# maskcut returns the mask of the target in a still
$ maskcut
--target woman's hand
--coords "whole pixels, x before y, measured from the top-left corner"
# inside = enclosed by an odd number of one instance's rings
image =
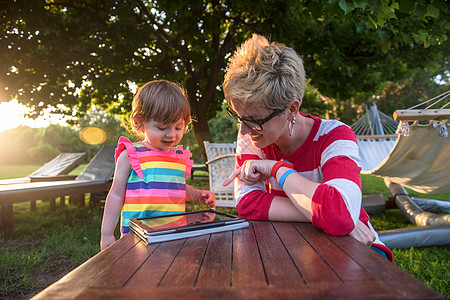
[[[363,244],[369,246],[371,246],[373,242],[374,242],[376,238],[374,234],[368,226],[367,226],[359,220],[358,221],[354,229],[349,235],[351,236]]]
[[[236,178],[248,185],[251,185],[263,181],[272,177],[271,172],[272,168],[276,162],[271,160],[246,160],[241,167],[233,172],[229,177],[223,184],[225,186],[229,185],[232,181]]]

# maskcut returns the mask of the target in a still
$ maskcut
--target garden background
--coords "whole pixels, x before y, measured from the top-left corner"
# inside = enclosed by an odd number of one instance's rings
[[[175,80],[185,86],[196,122],[181,142],[193,151],[195,164],[205,162],[203,141],[226,142],[235,140],[237,127],[224,112],[225,103],[221,85],[228,58],[238,45],[255,32],[294,48],[303,58],[308,79],[307,89],[301,110],[323,118],[338,119],[350,125],[364,113],[366,102],[376,102],[379,110],[391,116],[396,109],[405,109],[447,91],[450,85],[450,42],[447,35],[450,29],[450,4],[441,0],[327,0],[227,0],[197,1],[161,0],[20,0],[0,1],[0,103],[15,100],[31,109],[29,117],[36,117],[47,112],[64,114],[68,119],[68,126],[54,125],[43,128],[19,127],[0,132],[0,140],[3,150],[0,156],[0,178],[24,177],[61,152],[87,152],[90,160],[102,144],[86,144],[79,136],[83,129],[91,127],[102,129],[106,134],[105,144],[115,144],[120,135],[130,136],[122,124],[127,118],[135,89],[151,79]],[[98,252],[102,209],[88,205],[84,208],[69,205],[50,214],[47,203],[39,201],[37,212],[30,212],[26,203],[14,206],[15,236],[0,243],[0,298],[29,298]],[[449,298],[449,245],[444,246],[401,250],[394,250],[395,263]],[[388,210],[384,214],[371,216],[374,227],[380,230],[412,226],[397,210]],[[389,194],[381,179],[363,175],[363,194],[382,193],[387,200]],[[207,179],[200,177],[190,182],[194,186],[207,187]],[[449,194],[430,196],[449,202]]]

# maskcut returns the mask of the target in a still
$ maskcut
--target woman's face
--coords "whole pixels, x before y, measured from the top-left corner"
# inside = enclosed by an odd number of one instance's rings
[[[287,125],[288,127],[288,121],[286,115],[283,110],[280,114],[275,111],[262,108],[256,104],[242,105],[237,101],[230,101],[230,107],[232,108],[239,118],[246,120],[246,122],[240,122],[240,133],[243,135],[248,134],[254,146],[261,149],[275,143],[283,134],[288,132]],[[249,120],[260,121],[264,120],[272,115],[275,115],[262,124],[262,130],[256,130],[246,125],[246,123],[250,125],[254,124]]]

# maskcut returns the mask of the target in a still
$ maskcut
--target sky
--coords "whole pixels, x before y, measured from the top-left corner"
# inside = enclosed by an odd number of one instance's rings
[[[45,114],[39,117],[35,120],[25,117],[25,114],[30,110],[25,106],[18,103],[17,100],[11,100],[10,102],[6,102],[0,103],[0,132],[10,129],[14,128],[20,125],[25,125],[31,127],[46,127],[52,124],[57,124],[66,125],[62,119],[61,115],[57,115]]]

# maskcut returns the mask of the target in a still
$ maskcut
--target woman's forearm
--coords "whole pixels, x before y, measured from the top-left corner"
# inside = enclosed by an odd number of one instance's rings
[[[286,194],[289,198],[292,205],[285,204],[281,201],[274,204],[274,213],[279,213],[276,211],[280,211],[280,214],[283,215],[289,214],[294,207],[301,215],[307,221],[312,222],[312,207],[311,209],[312,199],[313,195],[319,184],[315,182],[309,180],[299,174],[295,172],[290,174],[285,179],[283,185],[283,189]],[[291,169],[285,167],[281,167],[277,172],[276,175],[278,182],[282,178],[283,174]]]
[[[280,221],[303,222],[311,222],[311,213],[299,206],[295,206],[292,200],[288,198],[280,197],[277,196],[273,198],[269,211],[269,220],[276,221]]]

